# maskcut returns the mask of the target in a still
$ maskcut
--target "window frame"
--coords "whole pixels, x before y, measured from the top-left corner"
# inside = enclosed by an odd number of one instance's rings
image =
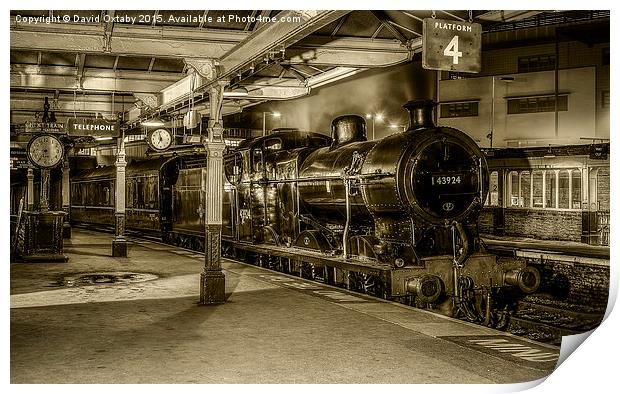
[[[505,196],[505,208],[510,209],[546,210],[561,211],[583,211],[581,201],[574,205],[573,196],[575,189],[574,177],[578,177],[580,181],[578,188],[580,196],[582,191],[581,169],[573,167],[561,168],[545,169],[537,168],[521,168],[505,169],[505,181],[504,186]],[[569,204],[568,208],[560,208],[559,199],[560,174],[563,172],[568,173],[569,183]],[[535,175],[540,175],[542,203],[542,206],[534,206],[534,179]],[[529,206],[520,206],[521,201],[525,202],[526,198],[523,196],[522,177],[524,173],[529,173],[530,184],[529,187]],[[545,199],[547,191],[547,182],[552,181],[554,195],[551,200],[555,202],[554,206],[547,206]],[[516,176],[516,186],[518,190],[513,190],[513,181],[512,176]],[[517,197],[517,205],[512,205],[512,198]]]

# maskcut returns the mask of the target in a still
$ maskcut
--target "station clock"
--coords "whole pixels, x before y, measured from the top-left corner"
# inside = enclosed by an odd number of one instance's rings
[[[172,136],[169,130],[162,128],[156,129],[149,132],[147,136],[147,142],[151,148],[158,151],[162,151],[167,149],[171,146],[172,142]]]
[[[27,148],[28,159],[36,166],[43,169],[47,169],[55,167],[62,162],[64,155],[64,147],[61,141],[56,136],[45,134],[44,134],[33,137],[30,141]]]

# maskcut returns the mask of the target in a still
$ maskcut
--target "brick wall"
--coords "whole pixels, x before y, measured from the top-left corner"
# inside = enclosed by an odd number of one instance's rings
[[[607,305],[610,281],[610,277],[609,266],[592,265],[581,263],[570,263],[547,260],[541,261],[537,259],[533,259],[527,263],[536,267],[541,272],[541,285],[539,292],[551,295],[554,299],[580,305],[588,306],[598,311],[603,312]]]
[[[481,213],[478,220],[479,232],[483,233],[494,234],[494,215],[491,209],[484,208]]]
[[[507,236],[513,236],[549,240],[559,240],[581,242],[582,218],[581,211],[566,211],[523,209],[505,209],[504,226],[504,234]],[[491,209],[485,208],[482,212],[479,219],[479,228],[481,233],[494,234],[493,219],[494,212]]]
[[[540,239],[555,240],[563,240],[580,242],[581,238],[582,224],[582,216],[580,211],[566,211],[541,210],[519,209],[505,209],[505,223],[504,224],[505,234],[509,236],[520,236]]]
[[[604,167],[599,170],[597,177],[597,200],[599,204],[599,210],[605,211],[610,209],[610,172],[609,167]]]

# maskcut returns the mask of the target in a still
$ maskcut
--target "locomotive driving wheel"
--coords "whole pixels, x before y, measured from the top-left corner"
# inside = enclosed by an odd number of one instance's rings
[[[371,295],[382,298],[387,298],[387,293],[384,285],[381,279],[377,275],[355,272],[350,272],[349,277],[350,289],[358,292]]]

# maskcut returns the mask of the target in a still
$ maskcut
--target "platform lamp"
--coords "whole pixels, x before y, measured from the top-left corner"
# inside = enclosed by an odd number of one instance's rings
[[[275,118],[280,118],[281,116],[282,115],[278,112],[262,112],[262,117],[263,115],[262,121],[263,119],[262,135],[265,136],[266,134],[266,117],[267,115],[271,116]]]
[[[375,140],[375,121],[377,121],[381,122],[383,119],[383,114],[379,113],[375,114],[368,113],[367,115],[366,113],[366,118],[372,120],[372,140]]]
[[[406,131],[407,129],[407,125],[395,124],[390,124],[390,128],[395,130],[401,128],[402,128],[402,131]]]

